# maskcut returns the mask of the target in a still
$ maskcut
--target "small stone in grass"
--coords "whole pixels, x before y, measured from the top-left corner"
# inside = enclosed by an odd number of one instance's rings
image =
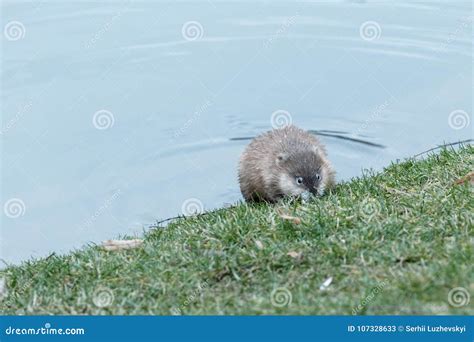
[[[255,240],[255,243],[258,249],[262,250],[263,249],[263,245],[261,241],[257,240]]]
[[[320,289],[322,291],[323,291],[327,290],[329,286],[332,282],[333,279],[334,278],[330,277],[328,278],[321,284]]]

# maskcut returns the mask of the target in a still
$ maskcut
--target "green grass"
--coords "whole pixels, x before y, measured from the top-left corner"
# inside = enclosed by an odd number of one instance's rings
[[[177,220],[166,227],[154,229],[145,234],[145,243],[139,248],[125,251],[107,252],[94,245],[65,256],[54,256],[6,268],[0,274],[6,281],[9,293],[0,304],[0,308],[4,314],[150,314],[168,315],[179,308],[182,314],[354,314],[474,314],[473,301],[458,308],[448,304],[448,294],[451,289],[462,286],[468,293],[474,293],[473,273],[473,231],[474,207],[473,186],[468,183],[457,186],[454,182],[474,169],[474,147],[465,146],[456,150],[446,149],[423,160],[411,160],[390,166],[379,174],[369,174],[340,185],[330,194],[305,204],[287,202],[276,205],[249,205],[243,203],[198,217]],[[277,211],[283,209],[292,215],[301,218],[301,224],[281,219]],[[329,276],[334,279],[326,290],[320,290],[320,286]],[[301,253],[301,257],[290,257],[289,252]]]

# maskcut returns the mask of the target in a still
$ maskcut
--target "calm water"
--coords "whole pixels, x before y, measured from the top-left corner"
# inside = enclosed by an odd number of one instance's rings
[[[387,146],[383,148],[325,136],[321,138],[326,144],[341,181],[360,175],[363,168],[380,169],[392,160],[407,157],[439,144],[472,138],[472,62],[472,1],[435,3],[348,1],[337,2],[253,1],[212,1],[183,2],[149,1],[108,2],[72,1],[2,2],[1,71],[1,107],[2,121],[1,258],[10,263],[55,252],[65,252],[91,241],[97,242],[124,234],[138,233],[157,220],[195,210],[216,208],[241,199],[236,176],[239,155],[248,141],[231,139],[252,136],[289,121],[306,129],[342,132],[336,134]]]

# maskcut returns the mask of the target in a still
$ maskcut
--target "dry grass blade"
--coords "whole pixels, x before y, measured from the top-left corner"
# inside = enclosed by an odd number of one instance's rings
[[[298,225],[302,223],[302,222],[301,218],[290,215],[285,213],[280,209],[277,210],[278,215],[281,219],[286,220],[293,222],[293,223]]]
[[[136,248],[140,246],[143,242],[143,240],[139,239],[134,239],[130,240],[108,240],[103,242],[102,246],[106,251],[110,251],[123,250]]]
[[[472,171],[468,173],[468,174],[461,178],[455,181],[455,184],[462,184],[468,182],[472,185],[474,184],[474,171]]]
[[[287,253],[287,255],[295,259],[300,259],[302,258],[302,254],[301,252],[291,251]]]

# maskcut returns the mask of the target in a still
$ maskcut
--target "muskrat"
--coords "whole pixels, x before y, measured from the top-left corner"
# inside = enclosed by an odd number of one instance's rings
[[[306,197],[310,194],[317,195],[322,195],[324,191],[335,184],[335,173],[327,157],[325,147],[315,136],[292,125],[278,129],[274,129],[255,138],[247,147],[240,158],[239,171],[239,181],[242,194],[246,201],[262,201],[275,202],[284,197]]]

